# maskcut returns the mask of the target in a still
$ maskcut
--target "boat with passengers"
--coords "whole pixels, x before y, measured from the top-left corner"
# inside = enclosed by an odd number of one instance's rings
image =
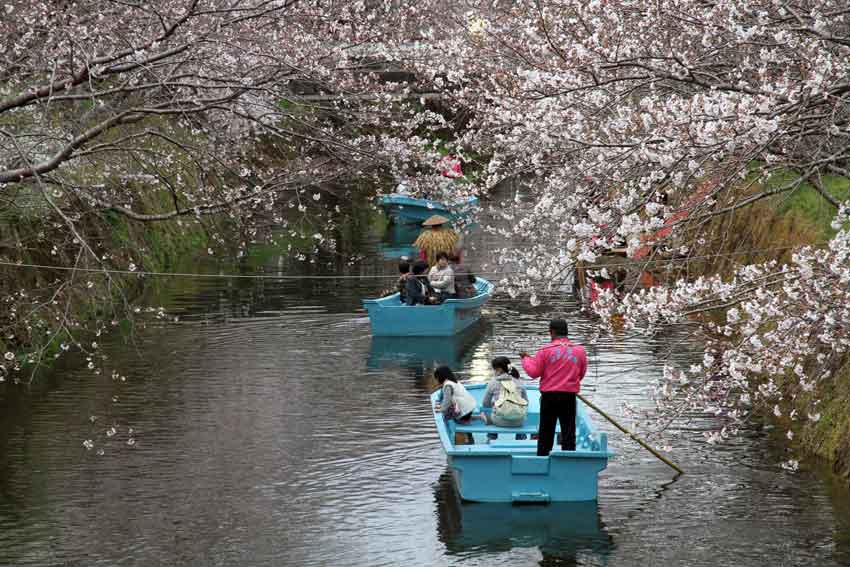
[[[460,299],[448,299],[437,305],[407,305],[402,302],[398,293],[377,299],[363,299],[362,303],[368,312],[373,336],[449,336],[459,333],[479,320],[481,316],[481,306],[490,299],[495,287],[492,282],[477,276],[475,286],[475,294],[468,298]]]
[[[596,430],[586,407],[581,401],[577,401],[576,434],[576,451],[563,451],[557,447],[546,457],[536,456],[537,441],[531,438],[538,430],[540,406],[540,393],[537,384],[525,384],[528,401],[528,412],[523,427],[501,427],[486,424],[483,420],[473,419],[468,425],[445,420],[441,413],[434,414],[438,435],[447,456],[452,477],[463,500],[482,502],[573,502],[597,500],[598,473],[606,468],[608,460],[613,454],[608,450],[606,434]],[[466,390],[475,398],[479,408],[487,383],[477,383],[465,383]],[[468,441],[471,435],[472,444],[456,444],[456,433]],[[431,395],[432,409],[438,403],[441,389]]]
[[[436,200],[416,198],[405,194],[396,193],[380,196],[379,204],[391,220],[400,223],[420,223],[437,213],[452,220],[467,216],[474,212],[478,204],[478,197],[471,197],[448,203],[444,203]]]

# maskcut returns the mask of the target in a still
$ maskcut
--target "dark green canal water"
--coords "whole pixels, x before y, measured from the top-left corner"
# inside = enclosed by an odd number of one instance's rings
[[[673,456],[688,473],[673,481],[670,470],[601,421],[616,455],[600,477],[598,503],[523,507],[460,503],[446,473],[446,460],[437,439],[427,397],[434,387],[431,371],[437,362],[450,364],[466,377],[487,378],[491,357],[542,344],[549,315],[566,313],[574,339],[589,342],[594,323],[564,294],[536,308],[501,294],[485,306],[483,323],[455,340],[400,341],[372,339],[360,300],[390,285],[385,278],[297,281],[271,278],[260,280],[167,280],[152,299],[165,305],[171,318],[137,329],[132,342],[108,338],[105,350],[126,381],[77,369],[57,369],[30,389],[0,387],[0,565],[508,565],[850,565],[850,499],[847,487],[811,462],[795,475],[777,467],[787,457],[770,432],[755,429],[720,447],[705,444],[702,431],[718,425],[710,417],[696,416],[670,438]],[[628,335],[602,338],[590,347],[591,363],[584,391],[614,416],[622,416],[622,402],[647,407],[650,385],[659,376],[668,345],[681,337],[675,334],[653,339]],[[342,258],[331,266],[305,265],[289,258],[284,249],[260,248],[241,266],[218,266],[223,273],[393,275],[397,242],[373,224],[350,246],[367,258],[350,267]],[[476,231],[467,240],[469,265],[493,271],[492,251],[505,244]],[[682,364],[699,354],[683,340],[673,354]]]

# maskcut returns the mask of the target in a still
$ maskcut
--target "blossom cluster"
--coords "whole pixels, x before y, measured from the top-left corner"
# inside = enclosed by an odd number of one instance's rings
[[[421,73],[446,77],[454,106],[474,114],[468,128],[458,134],[457,145],[490,156],[478,185],[480,192],[510,181],[521,188],[516,200],[502,203],[505,222],[494,228],[514,243],[498,254],[507,271],[519,274],[504,280],[511,295],[527,294],[535,303],[541,290],[558,291],[570,286],[576,263],[593,264],[613,248],[626,254],[633,270],[646,253],[675,258],[704,248],[705,223],[731,213],[748,215],[752,204],[809,187],[836,211],[842,203],[826,188],[825,179],[850,176],[850,84],[850,12],[844,2],[833,0],[792,6],[768,0],[586,2],[582,0],[543,0],[531,6],[518,2],[479,4],[457,19],[454,32],[430,45],[430,57],[416,62]],[[808,399],[808,410],[793,420],[819,417],[815,387],[848,352],[848,276],[846,208],[840,208],[835,235],[825,248],[801,248],[787,265],[775,262],[739,266],[732,277],[679,277],[668,284],[618,297],[606,294],[593,308],[607,320],[623,318],[627,326],[651,333],[660,326],[702,320],[708,340],[704,362],[685,371],[669,368],[656,390],[662,425],[688,408],[727,417],[730,426],[710,436],[712,442],[728,436],[757,408],[787,407],[780,398]],[[722,326],[710,319],[728,310]]]

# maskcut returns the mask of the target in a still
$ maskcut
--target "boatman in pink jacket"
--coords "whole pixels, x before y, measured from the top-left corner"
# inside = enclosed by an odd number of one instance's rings
[[[567,338],[568,330],[567,322],[562,319],[553,319],[549,325],[551,342],[539,349],[533,357],[526,352],[520,353],[523,368],[530,378],[540,378],[539,389],[541,393],[537,451],[537,456],[548,456],[553,446],[555,437],[556,421],[561,423],[561,448],[566,451],[574,451],[576,446],[576,395],[580,390],[580,383],[587,371],[587,356],[583,347],[573,343]]]

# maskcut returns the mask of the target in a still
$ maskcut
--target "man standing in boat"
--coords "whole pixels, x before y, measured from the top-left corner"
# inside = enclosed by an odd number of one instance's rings
[[[587,358],[585,350],[582,346],[573,343],[567,338],[568,330],[567,322],[562,319],[552,319],[549,325],[551,342],[540,349],[532,357],[526,352],[520,353],[523,368],[530,378],[540,378],[540,405],[537,456],[548,456],[552,449],[555,437],[556,422],[560,422],[562,435],[561,446],[564,451],[574,451],[576,446],[576,396],[580,389],[580,383],[587,371]]]

